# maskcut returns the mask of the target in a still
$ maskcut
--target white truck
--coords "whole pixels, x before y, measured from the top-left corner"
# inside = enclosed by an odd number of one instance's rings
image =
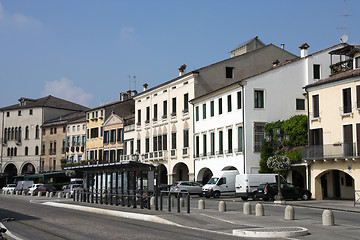
[[[236,193],[235,195],[245,201],[249,198],[253,198],[255,192],[260,184],[265,183],[272,183],[277,182],[277,174],[273,174],[269,173],[271,174],[240,174],[236,175],[235,184]]]
[[[239,174],[237,170],[229,170],[225,171],[222,171],[220,175],[218,176],[214,176],[210,179],[208,183],[202,187],[202,193],[206,198],[215,197],[213,198],[218,198],[222,195],[235,195],[235,176]]]

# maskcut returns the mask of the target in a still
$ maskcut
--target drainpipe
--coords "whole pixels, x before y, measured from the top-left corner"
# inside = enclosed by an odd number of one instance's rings
[[[240,82],[238,82],[242,89],[241,93],[242,101],[242,109],[243,127],[243,134],[242,132],[243,144],[244,148],[243,149],[243,155],[244,159],[243,168],[243,174],[247,173],[246,172],[246,156],[245,158],[246,151],[246,147],[245,140],[246,142],[245,134],[246,130],[245,132],[245,109],[244,94],[245,96],[244,89],[244,85]]]
[[[3,173],[3,146],[1,143],[1,149],[0,162],[1,166],[0,171],[0,173]],[[2,133],[2,141],[4,141],[4,113],[2,110],[2,127],[1,125]]]
[[[308,110],[310,110],[309,106],[310,108],[309,101],[309,94],[306,88],[304,88],[306,93],[307,103],[307,112],[308,120],[307,118],[308,124],[308,144],[309,146],[309,142],[310,136],[309,138],[310,132],[310,111]],[[311,171],[310,171],[311,169],[310,164],[307,164],[306,174],[307,172],[308,174],[308,175],[306,179],[307,179],[307,188],[310,192],[311,190]]]

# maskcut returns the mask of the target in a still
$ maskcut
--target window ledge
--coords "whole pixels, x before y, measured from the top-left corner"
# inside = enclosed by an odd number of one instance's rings
[[[311,122],[317,122],[315,121],[321,122],[321,117],[317,117],[315,118],[311,118]]]
[[[347,117],[351,117],[352,119],[353,115],[353,112],[349,112],[351,113],[341,113],[340,115],[342,119]]]

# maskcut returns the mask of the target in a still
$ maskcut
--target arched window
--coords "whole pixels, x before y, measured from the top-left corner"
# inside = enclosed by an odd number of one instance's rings
[[[5,127],[4,134],[4,143],[8,142],[7,141],[7,130]]]
[[[39,125],[37,125],[36,128],[35,134],[35,138],[38,139],[39,137]]]
[[[11,128],[8,128],[8,138],[6,139],[11,140]]]
[[[14,126],[11,130],[11,140],[14,140],[14,130],[15,132]]]
[[[7,148],[7,156],[10,156],[10,148]]]
[[[35,148],[35,155],[38,155],[39,153],[39,147],[37,145]]]
[[[29,139],[29,126],[26,126],[25,133],[25,139]]]
[[[14,151],[14,156],[17,156],[17,148],[15,146]]]
[[[14,139],[17,140],[18,138],[18,128],[16,126],[15,130],[15,134]]]
[[[25,147],[25,156],[29,155],[28,154],[28,147]]]
[[[13,152],[14,152],[13,148],[11,148],[11,152],[10,155],[13,156]]]

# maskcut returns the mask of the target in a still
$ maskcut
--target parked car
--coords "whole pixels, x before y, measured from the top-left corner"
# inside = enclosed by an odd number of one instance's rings
[[[33,181],[18,181],[17,184],[16,188],[15,186],[15,191],[25,191],[25,193],[27,193],[29,189],[34,183]]]
[[[43,185],[45,184],[36,183],[38,184],[34,184],[29,188],[28,193],[29,195],[33,195],[34,190],[38,188],[38,187]]]
[[[196,194],[200,196],[202,195],[202,184],[198,183],[199,182],[184,181],[180,181],[175,183],[170,187],[170,193],[174,193],[175,194],[183,192],[182,193],[188,192],[190,194]]]
[[[281,192],[284,199],[291,199],[296,200],[300,198],[304,200],[309,200],[311,197],[311,193],[309,190],[298,187],[288,183],[282,183],[281,186]],[[255,198],[258,199],[262,199],[265,201],[272,200],[276,200],[278,193],[278,184],[276,183],[266,183],[264,184],[260,184],[255,193]]]
[[[50,185],[42,185],[38,186],[34,191],[33,189],[33,192],[36,196],[40,191],[42,194],[48,192],[53,192],[55,195],[56,191],[56,188],[54,186]]]
[[[81,190],[83,189],[83,185],[81,184],[67,184],[69,185],[65,185],[63,189],[63,191],[66,195],[66,193],[70,193],[71,198],[74,194],[74,191],[77,190]]]
[[[6,190],[6,193],[10,193],[10,192],[15,190],[16,184],[9,184],[5,185],[2,189],[4,193]]]

